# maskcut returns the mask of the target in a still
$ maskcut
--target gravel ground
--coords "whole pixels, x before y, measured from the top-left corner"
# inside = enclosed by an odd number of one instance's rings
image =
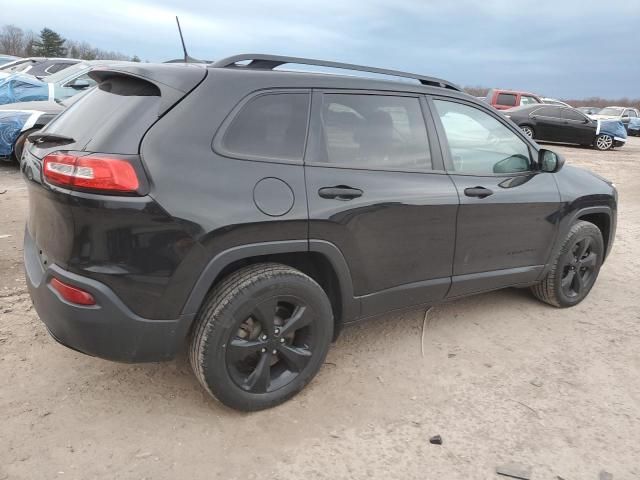
[[[332,349],[321,373],[305,391],[287,404],[261,413],[242,414],[226,409],[205,394],[192,375],[185,355],[164,364],[123,365],[89,357],[57,345],[48,335],[31,306],[23,278],[21,262],[22,233],[27,209],[26,190],[15,166],[0,164],[0,341],[0,479],[195,479],[304,478],[447,479],[496,479],[495,468],[511,461],[533,469],[533,479],[596,480],[604,470],[617,479],[640,478],[640,305],[637,246],[640,242],[640,138],[631,138],[624,148],[604,153],[582,148],[551,147],[564,153],[570,163],[584,166],[616,182],[620,192],[619,224],[614,249],[588,299],[571,310],[556,310],[533,299],[526,290],[506,289],[434,307],[425,323],[423,355],[420,351],[424,312],[416,311],[385,317],[346,330]],[[443,445],[429,444],[432,435],[442,435]]]

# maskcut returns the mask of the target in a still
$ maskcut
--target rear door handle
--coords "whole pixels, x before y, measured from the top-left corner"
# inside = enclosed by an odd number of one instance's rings
[[[347,186],[339,185],[340,186],[328,187],[319,188],[318,193],[320,197],[327,199],[350,200],[362,196],[363,191],[359,189]]]
[[[467,188],[464,191],[465,195],[469,197],[473,197],[484,198],[489,196],[493,194],[493,191],[484,187],[478,186],[475,187]]]

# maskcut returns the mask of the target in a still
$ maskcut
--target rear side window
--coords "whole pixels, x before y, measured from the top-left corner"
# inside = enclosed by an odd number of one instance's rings
[[[496,103],[499,105],[510,106],[516,106],[517,102],[517,98],[515,94],[503,93],[499,93],[497,97]]]
[[[398,170],[432,169],[431,158],[426,127],[419,99],[414,97],[362,94],[324,94],[321,112],[321,123],[322,132],[320,144],[310,155],[310,161],[321,162],[352,167]]]
[[[310,97],[308,93],[271,93],[261,95],[250,100],[243,106],[224,132],[220,144],[222,152],[236,157],[295,161],[302,161],[306,135],[308,114],[310,103]]]

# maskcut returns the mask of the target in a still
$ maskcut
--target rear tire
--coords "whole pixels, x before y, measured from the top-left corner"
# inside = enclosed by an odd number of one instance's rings
[[[21,161],[23,150],[24,152],[24,147],[27,137],[32,133],[39,130],[38,128],[32,128],[20,134],[16,141],[14,145],[14,150],[13,155],[15,160],[21,165]]]
[[[545,278],[539,283],[531,287],[532,294],[540,300],[550,305],[560,308],[570,307],[576,305],[586,298],[597,278],[603,260],[604,250],[604,244],[600,230],[594,224],[584,221],[578,221],[571,228],[561,248]]]
[[[292,397],[305,387],[317,373],[324,361],[333,335],[333,316],[331,304],[322,288],[311,278],[299,271],[285,265],[270,263],[264,263],[245,267],[232,274],[213,288],[200,310],[191,336],[190,361],[196,376],[205,389],[225,405],[243,411],[254,411],[272,407],[282,403]]]
[[[596,138],[595,143],[594,141],[594,146],[597,150],[604,151],[608,150],[613,148],[613,137],[609,135],[605,134],[599,134]]]

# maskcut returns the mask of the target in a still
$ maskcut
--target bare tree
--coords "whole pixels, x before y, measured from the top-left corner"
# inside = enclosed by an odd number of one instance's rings
[[[18,56],[23,54],[24,47],[24,33],[22,29],[14,25],[5,25],[0,32],[0,51],[6,54]]]

